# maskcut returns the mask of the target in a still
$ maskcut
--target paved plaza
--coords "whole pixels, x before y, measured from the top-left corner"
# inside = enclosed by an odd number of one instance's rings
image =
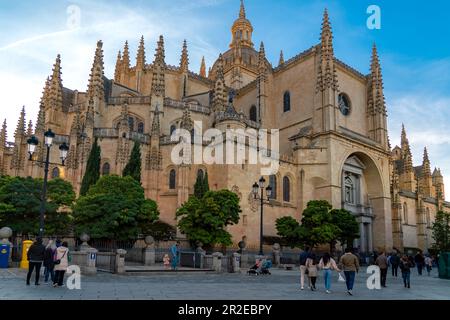
[[[421,299],[450,300],[450,281],[437,278],[437,270],[433,270],[431,277],[426,275],[418,276],[415,269],[412,275],[411,282],[411,289],[404,288],[401,277],[395,278],[388,275],[387,287],[380,290],[369,290],[366,286],[366,281],[369,275],[365,273],[365,268],[357,275],[353,297],[347,295],[344,282],[338,282],[338,275],[333,273],[332,294],[326,294],[323,283],[323,276],[318,278],[317,286],[319,290],[315,292],[308,290],[301,291],[299,284],[300,272],[295,270],[289,271],[274,268],[271,276],[249,276],[244,273],[238,274],[232,274],[228,273],[220,274],[200,272],[155,273],[116,275],[104,273],[100,273],[95,276],[81,276],[81,290],[70,290],[66,287],[54,288],[48,283],[43,283],[39,286],[25,286],[26,271],[18,269],[0,269],[0,300],[11,299],[21,299],[32,300],[45,299],[90,300],[97,299],[102,300],[133,299],[180,300],[275,300],[334,300],[338,299],[355,300],[361,299],[380,300],[390,300],[395,299],[408,300]]]

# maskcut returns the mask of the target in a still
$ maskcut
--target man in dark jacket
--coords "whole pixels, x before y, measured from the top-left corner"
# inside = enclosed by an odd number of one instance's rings
[[[42,238],[37,238],[35,242],[31,245],[27,253],[27,257],[29,262],[29,268],[27,276],[27,285],[30,285],[30,280],[33,270],[36,269],[35,280],[35,285],[39,285],[40,268],[44,259],[44,255],[45,249],[44,245],[42,243]]]
[[[419,251],[414,258],[414,261],[417,267],[418,273],[420,275],[422,275],[422,270],[424,266],[425,259],[421,251]]]
[[[394,252],[391,256],[390,261],[390,263],[392,267],[392,276],[398,277],[398,269],[400,262],[400,258],[397,253],[398,252]]]

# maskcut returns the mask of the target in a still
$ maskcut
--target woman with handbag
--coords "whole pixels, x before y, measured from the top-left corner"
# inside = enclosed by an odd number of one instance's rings
[[[68,267],[69,260],[68,259],[69,251],[67,242],[63,242],[61,246],[56,249],[54,265],[55,275],[53,284],[53,288],[54,287],[60,286],[59,287],[63,286],[64,276],[65,273]]]

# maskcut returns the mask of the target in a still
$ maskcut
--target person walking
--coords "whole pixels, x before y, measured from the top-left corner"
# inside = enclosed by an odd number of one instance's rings
[[[388,262],[384,250],[377,258],[375,262],[375,263],[380,269],[381,285],[382,287],[386,287],[386,281],[388,269]]]
[[[351,252],[351,248],[347,247],[345,250],[345,254],[340,258],[339,265],[343,267],[346,282],[347,292],[349,295],[353,295],[352,289],[353,291],[353,289],[356,272],[359,272],[359,261],[357,257]]]
[[[180,242],[178,241],[171,247],[170,251],[172,260],[172,270],[177,270],[178,263],[180,251],[179,250]]]
[[[53,283],[53,287],[55,287],[59,286],[59,287],[63,286],[64,276],[64,275],[67,270],[69,261],[68,259],[69,251],[68,247],[68,243],[64,241],[65,242],[62,242],[61,246],[56,249],[55,258],[54,265],[55,263],[54,271],[55,269],[55,274]]]
[[[40,271],[42,263],[44,260],[44,256],[45,248],[42,242],[42,238],[38,237],[34,243],[29,247],[27,254],[27,258],[29,262],[29,266],[26,280],[26,284],[30,286],[30,279],[34,269],[35,271],[35,285],[40,285],[39,281],[40,275]]]
[[[422,275],[422,271],[424,266],[425,260],[425,259],[421,251],[419,251],[414,258],[414,261],[417,267],[418,273],[420,275]]]
[[[433,262],[432,257],[431,259],[430,255],[427,255],[425,258],[425,265],[427,272],[428,276],[430,276],[432,270]]]
[[[44,282],[47,283],[50,275],[50,278],[53,284],[54,281],[55,274],[54,271],[54,259],[56,250],[56,246],[53,241],[54,240],[49,240],[45,250],[44,257],[44,268],[45,266],[44,273]]]
[[[331,293],[330,288],[331,290],[331,279],[332,269],[338,272],[342,271],[337,267],[335,260],[331,257],[329,253],[325,253],[323,257],[321,259],[319,263],[319,268],[323,270],[325,284],[326,292],[327,294]]]
[[[410,260],[406,255],[403,255],[400,261],[400,268],[402,275],[403,280],[405,289],[406,288],[410,288],[410,277],[411,271],[409,270],[413,267],[413,263]]]
[[[317,258],[315,254],[311,253],[307,259],[305,265],[308,271],[308,275],[310,283],[310,287],[312,291],[316,291],[316,282],[318,273],[317,264]]]
[[[400,262],[400,258],[396,251],[391,255],[390,262],[392,270],[392,276],[395,277],[393,276],[397,277],[398,275],[398,269]]]
[[[305,274],[307,269],[306,264],[306,262],[308,258],[310,253],[309,251],[310,251],[309,247],[305,247],[305,249],[300,255],[300,270],[301,276],[300,278],[301,290],[304,290],[304,286]]]

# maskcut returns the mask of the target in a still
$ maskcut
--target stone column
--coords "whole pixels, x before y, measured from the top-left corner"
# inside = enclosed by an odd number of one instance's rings
[[[280,260],[281,250],[280,245],[277,243],[276,242],[273,246],[273,262],[274,266],[278,266],[280,264]]]
[[[84,233],[80,236],[80,240],[83,241],[79,248],[79,251],[86,251],[91,248],[87,242],[90,240],[90,236],[85,233]]]
[[[155,265],[155,251],[154,238],[151,236],[147,236],[145,239],[146,247],[144,250],[144,265],[148,266],[151,265]]]
[[[117,249],[116,253],[115,264],[115,273],[119,274],[123,274],[126,272],[125,269],[125,256],[127,252],[126,250],[122,249]]]
[[[360,232],[360,236],[359,240],[360,248],[361,252],[364,252],[366,253],[370,250],[367,248],[366,247],[365,232],[364,227],[364,223],[361,221],[359,224]]]
[[[4,227],[0,229],[0,244],[5,245],[9,245],[9,251],[8,262],[8,266],[11,266],[12,262],[12,258],[11,260],[12,254],[12,244],[9,240],[9,239],[12,235],[12,229],[8,227]]]
[[[96,264],[96,258],[98,250],[94,248],[91,247],[86,250],[86,265],[84,269],[84,272],[87,274],[95,275],[97,273]]]
[[[221,272],[222,270],[222,262],[223,254],[219,252],[214,252],[212,256],[213,256],[213,268],[215,272]]]
[[[235,273],[240,273],[240,258],[242,256],[238,253],[233,253],[233,270],[231,270]]]
[[[369,251],[373,251],[373,236],[372,232],[373,232],[372,228],[372,224],[370,222],[367,226],[367,230],[368,244],[369,248],[368,249]]]
[[[248,267],[248,253],[246,247],[246,237],[244,236],[242,240],[238,243],[239,248],[240,248],[238,252],[239,253],[241,254],[241,262],[240,266],[241,268],[245,268]]]

